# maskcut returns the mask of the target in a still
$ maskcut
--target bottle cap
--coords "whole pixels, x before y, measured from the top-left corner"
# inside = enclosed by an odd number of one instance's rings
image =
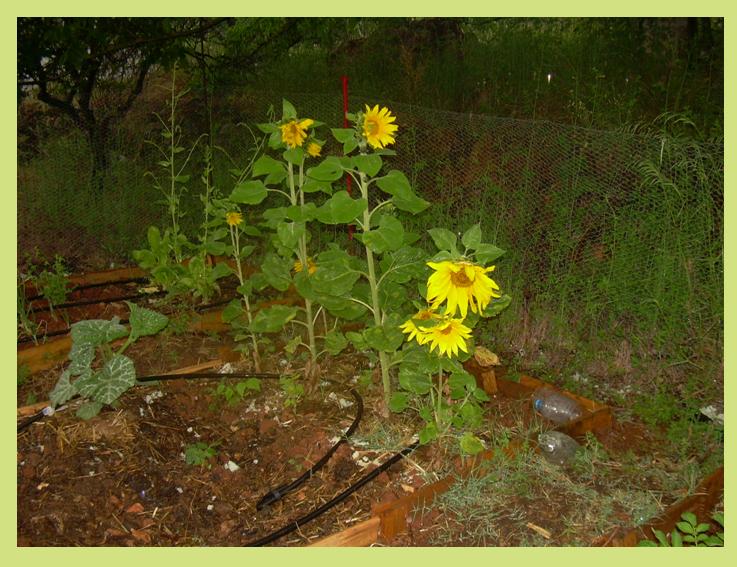
[[[535,410],[540,410],[543,404],[543,400],[540,398],[534,400],[534,406]]]

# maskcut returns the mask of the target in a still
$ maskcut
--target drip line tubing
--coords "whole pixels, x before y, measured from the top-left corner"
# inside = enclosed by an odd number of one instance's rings
[[[82,306],[96,304],[105,304],[118,302],[130,299],[157,297],[166,294],[164,290],[151,293],[137,293],[107,298],[90,299],[86,299],[54,305],[53,309],[65,309]],[[51,311],[52,307],[48,304],[28,309],[30,313],[35,313],[47,311]]]
[[[294,520],[280,529],[259,539],[243,545],[247,547],[256,547],[268,544],[298,529],[340,503],[415,449],[420,442],[415,442],[393,456],[377,468],[365,475],[355,483],[335,497],[306,515]],[[356,403],[356,414],[351,425],[335,444],[331,447],[325,455],[297,479],[271,490],[258,501],[256,507],[259,511],[281,499],[311,478],[318,470],[324,466],[335,452],[356,430],[362,417],[364,408],[362,398],[354,388],[348,387]],[[184,379],[209,379],[242,378],[279,379],[283,375],[272,373],[233,373],[225,374],[214,372],[198,372],[191,373],[156,375],[145,376],[137,379],[137,384]],[[16,428],[19,434],[32,424],[47,416],[53,415],[57,410],[49,406],[22,421]],[[325,379],[329,383],[345,387],[346,385],[331,379]]]
[[[199,305],[194,307],[195,312],[201,312],[216,308],[227,304],[234,299],[236,299],[236,295],[217,302]],[[67,328],[44,333],[44,337],[50,337],[66,335],[70,332],[71,327],[67,327]],[[138,294],[131,297],[136,298],[152,297],[155,296],[162,295],[166,292],[157,292],[153,294]],[[112,303],[115,301],[120,301],[127,298],[102,299],[93,303]],[[33,337],[24,337],[17,340],[17,344],[24,344],[35,340]],[[119,324],[125,324],[129,323],[129,319],[121,319]],[[58,308],[62,306],[55,306]]]
[[[73,285],[67,289],[68,294],[69,292],[85,289],[89,289],[97,287],[103,287],[116,284],[141,283],[148,283],[149,279],[145,277],[138,277],[136,278],[131,278],[119,280],[103,282],[99,282],[79,285]],[[43,293],[37,293],[31,296],[26,296],[26,301],[31,301],[44,298]]]
[[[263,546],[276,540],[298,529],[307,523],[313,520],[335,506],[342,502],[352,494],[410,453],[419,445],[419,440],[413,443],[394,455],[381,465],[367,474],[340,494],[316,509],[304,516],[291,522],[280,529],[259,539],[244,545],[244,547],[256,547]]]

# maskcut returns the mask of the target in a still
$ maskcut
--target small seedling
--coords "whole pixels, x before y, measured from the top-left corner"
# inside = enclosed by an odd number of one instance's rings
[[[216,444],[210,445],[203,442],[198,442],[193,444],[188,445],[185,451],[185,463],[189,465],[204,466],[206,465],[208,469],[212,467],[208,461],[212,458],[216,456],[217,452],[215,448]]]
[[[691,512],[684,512],[681,516],[682,521],[677,522],[676,526],[668,536],[660,530],[652,529],[653,533],[657,540],[657,543],[650,540],[639,541],[638,546],[643,547],[672,547],[695,546],[724,546],[724,532],[723,534],[724,520],[723,513],[716,513],[711,518],[722,527],[722,531],[715,534],[710,534],[711,528],[710,524],[706,523],[698,523],[696,515]]]
[[[258,392],[261,388],[259,379],[254,378],[251,378],[237,382],[234,386],[229,384],[221,383],[213,390],[213,395],[217,398],[221,398],[229,405],[235,405],[244,399],[248,392]]]

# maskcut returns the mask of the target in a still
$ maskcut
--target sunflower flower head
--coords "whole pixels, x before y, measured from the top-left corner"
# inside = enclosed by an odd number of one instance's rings
[[[232,227],[238,226],[243,222],[243,218],[242,213],[234,211],[230,212],[226,212],[225,216],[227,224]]]
[[[430,343],[430,351],[432,352],[438,347],[440,357],[444,355],[449,357],[457,356],[459,351],[468,352],[467,348],[466,339],[470,338],[472,332],[470,328],[465,326],[462,319],[446,318],[443,322],[433,327],[428,328],[425,333],[424,343]]]
[[[307,152],[311,157],[315,158],[320,156],[322,148],[322,146],[316,142],[310,142],[307,147]]]
[[[307,130],[315,121],[311,119],[304,119],[300,121],[293,119],[286,123],[279,126],[282,136],[282,141],[291,149],[302,146],[307,136]]]
[[[391,114],[388,108],[384,107],[380,110],[378,104],[371,108],[366,104],[363,120],[363,135],[370,146],[376,149],[382,149],[386,146],[395,143],[394,135],[398,128],[397,124],[392,124],[397,118]]]
[[[407,341],[410,341],[416,339],[419,344],[423,345],[426,341],[428,329],[423,327],[418,327],[414,321],[425,321],[442,318],[433,310],[429,308],[427,309],[422,309],[400,326],[400,328],[403,332],[408,334]]]
[[[308,272],[309,276],[313,274],[317,271],[317,267],[312,258],[310,256],[307,260]],[[302,263],[299,259],[294,262],[293,269],[295,273],[302,272],[304,268]]]
[[[428,278],[427,289],[428,300],[434,309],[438,308],[443,302],[447,301],[446,314],[453,316],[460,310],[461,317],[465,319],[470,305],[471,312],[480,313],[486,308],[493,297],[500,297],[498,285],[485,274],[494,270],[494,266],[486,268],[467,261],[443,261],[438,263],[432,262],[427,263],[435,272]]]

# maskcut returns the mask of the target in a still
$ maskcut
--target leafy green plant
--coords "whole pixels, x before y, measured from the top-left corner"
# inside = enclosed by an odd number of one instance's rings
[[[221,382],[213,389],[213,395],[217,398],[224,400],[229,405],[235,405],[243,400],[249,392],[259,392],[261,387],[259,379],[254,378],[239,381],[234,385],[228,384]]]
[[[188,445],[185,450],[185,463],[189,465],[200,466],[207,466],[208,469],[212,467],[209,461],[217,455],[216,447],[217,443],[212,445],[202,442],[198,442],[193,444]]]
[[[304,394],[304,385],[299,380],[297,376],[291,376],[285,375],[280,377],[279,384],[286,397],[284,403],[285,407],[294,407],[297,405]]]
[[[657,543],[650,540],[642,540],[637,544],[641,547],[665,547],[704,546],[715,547],[724,545],[724,513],[717,513],[712,516],[713,520],[721,526],[722,531],[714,533],[708,533],[713,530],[709,523],[699,523],[695,514],[691,512],[684,512],[681,516],[681,521],[677,522],[671,533],[667,535],[660,530],[653,529],[653,533],[657,540]]]
[[[78,395],[85,401],[76,414],[83,419],[89,419],[97,415],[104,405],[112,404],[126,391],[136,383],[136,373],[133,361],[122,353],[140,337],[158,334],[167,324],[169,319],[164,315],[126,301],[130,310],[130,330],[123,326],[116,317],[111,320],[88,320],[74,323],[71,328],[72,345],[68,357],[70,362],[48,396],[54,408]],[[127,337],[124,343],[117,351],[112,351],[111,342]],[[93,369],[93,362],[99,358],[99,364]]]

